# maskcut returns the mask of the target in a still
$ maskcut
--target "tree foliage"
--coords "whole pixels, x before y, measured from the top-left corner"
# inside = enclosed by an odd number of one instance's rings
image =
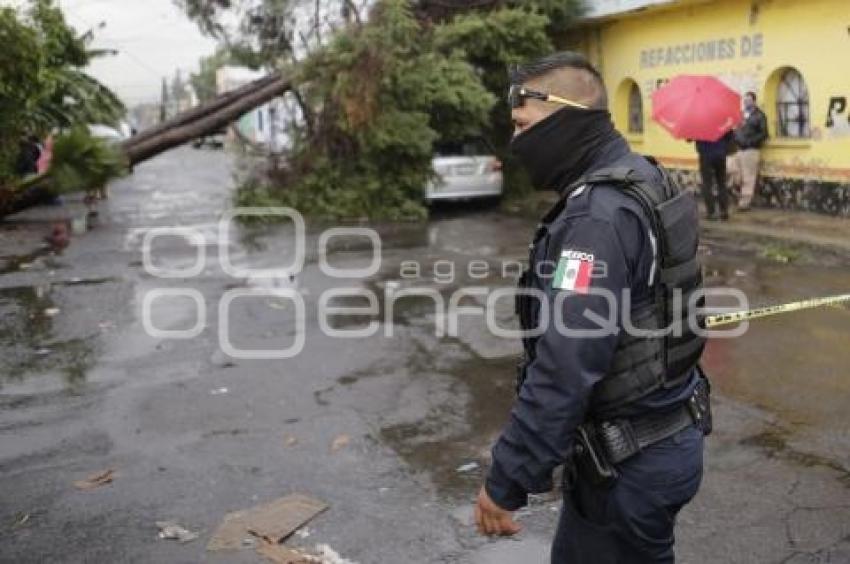
[[[294,56],[298,42],[311,33],[303,26],[297,34],[296,12],[304,0],[175,0],[176,4],[184,10],[188,16],[196,22],[202,32],[220,41],[222,46],[233,60],[249,68],[271,67]]]
[[[54,5],[52,0],[32,0],[26,9],[17,10],[10,8],[0,8],[0,44],[4,45],[0,53],[0,185],[10,182],[20,139],[31,134],[41,138],[50,131],[90,123],[115,124],[125,112],[124,106],[113,92],[83,71],[93,58],[110,53],[89,48],[93,36],[91,32],[80,35],[68,25],[60,9]]]
[[[112,54],[112,51],[91,49],[89,45],[93,38],[92,30],[80,35],[67,23],[61,10],[53,4],[53,0],[33,0],[24,23],[34,29],[38,38],[38,48],[43,54],[42,64],[37,69],[42,88],[39,96],[34,99],[31,111],[26,116],[37,130],[45,131],[55,127],[63,128],[80,123],[114,124],[126,113],[123,104],[114,93],[98,81],[84,72],[85,67],[95,58]]]
[[[4,46],[0,54],[0,185],[12,176],[13,166],[17,156],[19,139],[26,132],[28,124],[26,114],[30,112],[42,93],[42,87],[38,69],[44,64],[45,57],[39,46],[39,39],[35,30],[20,23],[16,11],[11,8],[0,8],[0,43]]]
[[[555,3],[527,1],[495,3],[472,10],[454,10],[454,15],[436,27],[435,47],[441,51],[458,54],[467,60],[478,70],[483,84],[493,94],[503,99],[509,85],[507,68],[511,65],[539,57],[554,51],[551,32],[553,17],[560,21],[568,12],[570,2],[560,1],[559,6],[566,6],[566,12],[549,5]],[[508,105],[503,103],[494,106],[484,133],[505,164],[504,170],[505,182],[509,194],[516,196],[531,191],[531,186],[524,172],[514,160],[509,150],[509,141],[512,135],[513,126]]]
[[[306,97],[321,107],[317,129],[312,137],[299,144],[290,159],[290,183],[257,189],[253,196],[291,205],[304,212],[321,216],[396,219],[420,218],[424,216],[422,202],[423,188],[431,177],[432,142],[441,137],[461,137],[475,132],[482,127],[495,100],[482,86],[472,66],[458,56],[442,56],[430,47],[432,36],[413,16],[408,4],[400,0],[388,0],[377,4],[365,25],[352,27],[338,34],[326,48],[319,50],[301,65],[297,81],[303,84]]]
[[[474,134],[485,134],[503,158],[508,158],[507,144],[512,132],[508,105],[498,102],[507,90],[507,65],[543,55],[553,49],[553,35],[580,11],[576,0],[475,0],[467,3],[450,0],[375,0],[362,14],[352,2],[336,0],[301,2],[294,0],[178,0],[205,31],[221,39],[244,65],[286,69],[294,74],[294,104],[284,129],[291,134],[291,151],[269,178],[253,177],[238,195],[242,204],[287,204],[307,213],[336,217],[413,218],[424,216],[423,199],[426,183],[432,179],[431,160],[435,140],[455,141]],[[226,29],[227,13],[245,14],[233,31]],[[508,168],[509,190],[522,191],[522,185]]]
[[[84,126],[76,126],[57,136],[53,146],[52,164],[50,170],[50,189],[52,193],[59,194],[83,191],[105,185],[109,180],[126,172],[126,165],[120,152],[109,146],[105,141],[92,137]]]

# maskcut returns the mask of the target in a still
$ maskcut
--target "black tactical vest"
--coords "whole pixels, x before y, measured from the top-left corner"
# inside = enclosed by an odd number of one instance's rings
[[[543,220],[553,220],[563,211],[570,193],[582,186],[592,189],[594,184],[619,185],[623,192],[636,200],[644,210],[655,238],[656,272],[652,288],[653,298],[649,304],[640,306],[631,305],[631,325],[644,333],[641,337],[622,330],[609,373],[595,388],[591,398],[590,417],[602,419],[613,410],[633,402],[661,388],[672,388],[682,384],[691,374],[705,347],[705,338],[692,332],[688,320],[695,317],[689,306],[692,295],[702,288],[702,273],[697,258],[698,236],[698,211],[696,201],[692,195],[681,190],[665,169],[649,158],[664,178],[661,183],[646,181],[633,167],[615,166],[598,170],[579,180],[564,191],[560,200]],[[534,327],[534,323],[530,323],[532,300],[518,297],[516,306],[522,328]],[[533,358],[534,340],[525,340],[526,363]],[[527,284],[530,277],[526,272],[520,280],[520,286]],[[700,297],[694,304],[698,309],[704,307],[704,298]]]

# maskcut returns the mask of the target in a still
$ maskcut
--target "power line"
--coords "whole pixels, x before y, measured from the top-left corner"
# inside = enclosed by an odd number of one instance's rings
[[[153,74],[159,79],[163,74],[125,48],[122,48],[119,52],[127,55],[140,66]],[[91,27],[93,29],[98,28],[92,22],[76,13],[75,16]]]
[[[127,55],[139,65],[147,70],[159,79],[163,76],[161,72],[146,63],[141,59],[125,48],[119,49],[119,54],[122,53]]]

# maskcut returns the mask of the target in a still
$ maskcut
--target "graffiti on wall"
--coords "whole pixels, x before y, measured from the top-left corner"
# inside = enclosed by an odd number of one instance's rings
[[[825,126],[828,134],[833,137],[839,137],[850,136],[850,111],[848,111],[848,100],[846,96],[832,96],[829,100]]]

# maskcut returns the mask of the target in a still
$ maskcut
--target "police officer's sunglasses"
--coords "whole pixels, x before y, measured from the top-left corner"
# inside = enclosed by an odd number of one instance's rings
[[[511,108],[519,108],[524,106],[525,100],[530,98],[540,100],[546,102],[555,103],[586,110],[591,108],[583,104],[554,95],[528,89],[521,85],[514,84],[509,87],[508,98]]]

